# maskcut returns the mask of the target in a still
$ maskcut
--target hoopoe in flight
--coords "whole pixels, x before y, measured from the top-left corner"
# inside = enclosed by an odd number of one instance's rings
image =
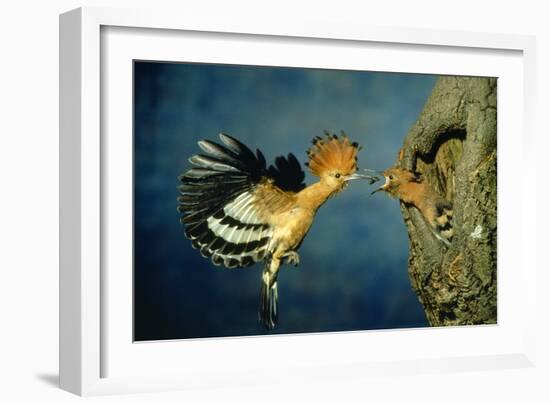
[[[219,134],[222,145],[204,139],[197,144],[206,153],[192,156],[189,161],[195,166],[182,175],[178,210],[182,213],[181,221],[186,227],[185,234],[204,257],[210,258],[215,265],[222,265],[227,268],[247,267],[257,262],[264,261],[261,284],[259,308],[259,318],[268,329],[274,329],[278,318],[278,301],[277,278],[281,263],[299,265],[298,250],[312,223],[317,210],[332,196],[344,189],[351,179],[370,179],[371,183],[379,178],[357,173],[357,154],[360,148],[357,143],[351,143],[343,131],[342,136],[328,135],[314,138],[312,147],[307,152],[309,160],[306,164],[313,175],[319,177],[319,181],[306,187],[303,181],[305,175],[294,155],[278,157],[273,165],[266,169],[266,160],[259,149],[255,154],[245,145],[227,134]]]
[[[419,174],[405,169],[395,168],[391,168],[381,173],[385,178],[385,183],[373,192],[384,191],[393,197],[400,199],[403,203],[415,206],[422,214],[424,218],[429,225],[435,237],[449,247],[453,234],[452,219],[453,213],[452,204],[441,196],[428,184],[422,180]]]

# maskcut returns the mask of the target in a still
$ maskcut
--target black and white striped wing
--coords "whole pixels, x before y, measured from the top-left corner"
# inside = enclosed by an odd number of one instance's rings
[[[260,182],[267,174],[265,159],[259,149],[255,154],[241,142],[225,134],[219,134],[223,145],[205,140],[198,143],[205,154],[192,156],[189,161],[196,166],[182,175],[178,210],[182,213],[181,221],[186,227],[185,234],[204,257],[210,257],[214,264],[232,268],[249,266],[261,260],[266,256],[273,229],[256,208],[258,202],[255,190]]]

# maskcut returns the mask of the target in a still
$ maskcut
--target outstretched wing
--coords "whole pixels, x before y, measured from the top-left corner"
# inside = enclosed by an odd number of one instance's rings
[[[186,227],[185,234],[204,257],[211,257],[213,263],[230,268],[249,266],[263,259],[268,252],[268,248],[273,232],[273,227],[270,223],[270,218],[262,204],[266,186],[272,186],[270,182],[274,180],[266,168],[265,158],[258,149],[255,155],[248,147],[229,135],[220,134],[221,145],[204,139],[198,143],[205,154],[191,156],[189,160],[195,166],[182,175],[178,210],[182,213],[181,221]],[[291,196],[274,186],[277,200],[287,199]]]
[[[275,159],[275,165],[271,165],[268,170],[268,174],[273,179],[276,186],[285,191],[298,192],[306,187],[304,182],[305,174],[301,168],[300,164],[294,155],[291,152],[288,157],[280,156]]]

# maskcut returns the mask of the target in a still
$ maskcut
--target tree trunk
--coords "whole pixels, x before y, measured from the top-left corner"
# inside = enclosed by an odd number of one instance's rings
[[[414,207],[402,205],[402,211],[409,235],[409,273],[412,285],[420,299],[430,325],[437,326],[497,323],[497,317],[497,152],[497,116],[496,103],[497,83],[495,78],[451,77],[440,77],[420,116],[407,135],[396,165],[420,172],[425,180],[453,204],[453,221],[454,235],[450,247],[435,239],[419,211]]]

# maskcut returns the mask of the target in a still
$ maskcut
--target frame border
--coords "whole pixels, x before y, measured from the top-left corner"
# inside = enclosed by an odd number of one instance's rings
[[[168,376],[163,382],[132,382],[132,378],[101,378],[101,342],[100,321],[102,313],[100,282],[101,253],[100,214],[101,164],[100,141],[100,26],[114,26],[289,37],[327,39],[490,49],[523,51],[525,101],[524,108],[524,126],[525,156],[534,156],[536,151],[534,127],[535,75],[535,40],[533,36],[420,29],[364,26],[318,21],[290,21],[284,26],[268,19],[235,22],[230,19],[201,19],[189,14],[165,13],[148,10],[95,8],[84,7],[60,15],[60,77],[60,144],[60,212],[60,296],[59,316],[60,352],[59,360],[61,388],[79,395],[91,395],[143,391],[152,391],[192,387]],[[497,357],[476,357],[477,366],[489,369],[504,367],[533,366],[535,361],[535,313],[536,267],[524,267],[529,275],[526,292],[533,314],[528,314],[524,354],[514,354]],[[360,376],[367,376],[374,373],[401,374],[410,372],[436,372],[444,370],[469,370],[473,359],[459,358],[406,363],[354,365]],[[523,242],[526,254],[535,256],[535,243]],[[532,209],[526,214],[536,223],[536,211]],[[326,370],[312,373],[313,378],[321,378]],[[534,157],[525,160],[534,165]]]

